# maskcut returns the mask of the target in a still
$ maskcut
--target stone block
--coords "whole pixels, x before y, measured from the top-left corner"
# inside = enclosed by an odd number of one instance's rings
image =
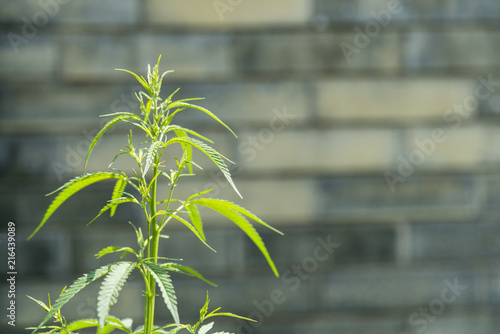
[[[293,82],[242,82],[237,81],[227,83],[199,84],[184,84],[168,83],[165,95],[179,87],[179,91],[174,97],[178,99],[197,97],[205,97],[199,101],[192,101],[192,103],[208,109],[214,113],[223,121],[230,124],[234,131],[239,133],[238,127],[243,128],[247,125],[262,126],[262,122],[269,127],[282,131],[291,123],[301,123],[309,119],[311,114],[309,98],[309,86],[303,83]],[[178,115],[183,121],[203,124],[203,128],[207,128],[211,122],[214,129],[222,129],[202,112],[194,110],[187,111]]]
[[[361,0],[349,1],[345,0],[337,1],[333,1],[317,0],[315,4],[314,21],[318,28],[322,27],[324,28],[331,24],[336,24],[350,22],[362,23],[372,21],[378,22],[382,19],[385,26],[387,26],[395,21],[400,21],[404,7],[398,0],[399,6],[390,7],[393,11],[389,12],[389,5],[390,1],[380,0],[373,1]],[[385,10],[388,12],[387,16],[376,21],[376,15],[372,14],[372,12],[378,13]]]
[[[71,1],[64,5],[61,5],[61,12],[57,14],[56,19],[59,22],[67,24],[80,24],[91,25],[95,24],[110,25],[121,25],[123,24],[130,25],[138,23],[140,16],[140,2],[136,0],[107,0],[103,1],[95,0],[89,0],[91,1],[79,2]],[[53,2],[58,0],[52,0]]]
[[[448,223],[418,224],[413,226],[412,236],[413,256],[416,260],[424,260],[429,261],[444,260],[448,261],[455,260],[472,260],[480,258],[483,260],[496,259],[500,255],[500,251],[497,246],[500,238],[500,228],[497,223],[489,222],[475,222],[473,223]]]
[[[500,43],[500,34],[494,31],[468,30],[463,31],[443,32],[434,32],[416,31],[403,36],[402,46],[403,50],[403,55],[402,66],[410,71],[442,71],[453,71],[461,73],[471,73],[476,74],[479,70],[489,74],[491,69],[499,66],[500,62],[497,56],[496,51],[492,46]]]
[[[139,87],[115,85],[111,86],[99,85],[95,87],[82,86],[57,88],[49,85],[43,87],[32,85],[21,86],[8,86],[3,88],[0,93],[0,130],[3,134],[15,136],[27,134],[32,135],[48,135],[62,142],[67,137],[74,136],[76,146],[80,141],[90,142],[102,127],[112,118],[98,116],[118,112],[128,112],[139,113],[134,93],[138,91]],[[107,131],[107,134],[117,133],[128,134],[128,129],[119,125]],[[65,144],[62,143],[62,157],[66,157]]]
[[[384,122],[412,123],[433,121],[442,122],[445,111],[453,107],[455,103],[460,102],[474,91],[472,82],[465,80],[423,79],[397,80],[391,79],[365,80],[352,80],[320,81],[316,84],[318,98],[318,107],[319,117],[323,120],[333,122],[361,122],[365,123]]]
[[[79,191],[64,202],[54,213],[44,227],[45,228],[57,227],[71,230],[75,229],[79,230],[84,228],[91,220],[95,218],[101,209],[111,197],[114,184],[113,182],[102,181]],[[24,188],[18,192],[17,199],[16,215],[18,222],[34,228],[42,219],[45,212],[56,195],[45,197],[44,195],[56,189],[63,184],[57,183],[56,187],[38,187]],[[93,224],[111,224],[114,226],[126,223],[130,220],[134,221],[142,217],[140,207],[126,203],[119,206],[114,217],[109,219],[109,215],[105,214],[96,220]],[[31,211],[27,212],[24,208],[24,203],[30,203]]]
[[[482,161],[487,145],[485,144],[484,131],[481,127],[477,126],[457,127],[456,129],[453,126],[449,127],[438,127],[431,129],[414,129],[407,132],[406,144],[407,146],[406,151],[398,159],[401,164],[404,159],[412,165],[415,170],[425,169],[468,170],[475,170]]]
[[[38,132],[61,133],[61,129],[56,129],[58,124],[67,124],[71,127],[65,130],[70,133],[79,132],[90,123],[103,123],[111,119],[107,118],[98,119],[99,115],[122,111],[138,112],[134,109],[128,107],[128,103],[136,102],[130,96],[129,89],[121,87],[117,89],[105,87],[65,87],[59,88],[35,85],[24,85],[21,87],[4,87],[1,92],[0,115],[2,121],[16,121],[21,125],[35,123],[39,126]],[[16,131],[24,131],[21,126]],[[30,133],[35,132],[30,129]]]
[[[191,231],[177,223],[171,222],[180,227],[173,229],[166,229],[165,234],[169,235],[170,239],[163,242],[159,253],[165,257],[183,260],[181,264],[191,267],[197,270],[209,279],[220,279],[225,276],[231,275],[232,270],[238,271],[238,267],[243,265],[242,237],[244,237],[243,233],[236,228],[231,227],[223,229],[205,226],[207,243],[216,251],[216,253],[205,246]]]
[[[71,268],[73,260],[73,255],[70,244],[71,242],[67,235],[60,233],[51,233],[49,234],[40,232],[34,239],[27,241],[26,239],[27,235],[23,236],[22,234],[18,235],[16,242],[16,262],[19,275],[27,276],[34,275],[40,277],[51,278],[58,277],[67,273]],[[33,231],[25,231],[30,233]]]
[[[356,71],[361,70],[380,71],[386,73],[392,73],[399,68],[399,45],[397,33],[387,33],[374,35],[368,38],[361,43],[356,33],[336,33],[320,32],[318,33],[285,33],[279,34],[275,33],[263,35],[253,34],[244,35],[235,41],[235,63],[238,70],[246,74],[264,73],[283,76],[322,74],[345,70]]]
[[[221,34],[188,34],[147,34],[140,36],[138,47],[139,58],[141,61],[141,70],[144,64],[156,64],[159,56],[162,55],[161,69],[164,71],[169,70],[174,70],[174,72],[166,76],[164,80],[175,79],[189,80],[198,79],[208,79],[215,80],[226,77],[232,74],[233,70],[231,55],[231,48],[229,36]]]
[[[136,36],[122,36],[102,35],[98,36],[84,35],[73,35],[63,37],[63,45],[61,65],[62,71],[62,79],[67,82],[106,82],[127,81],[132,82],[132,76],[114,69],[126,69],[135,72],[138,70],[138,44]]]
[[[386,26],[399,25],[411,22],[427,22],[431,21],[438,22],[456,22],[486,20],[499,17],[500,11],[497,3],[491,0],[487,0],[472,2],[465,2],[458,0],[449,0],[437,2],[389,1],[380,0],[380,1],[361,0],[357,1],[337,1],[333,2],[322,0],[316,1],[315,12],[315,18],[316,24],[323,26],[327,23],[333,25],[348,22],[355,22],[360,24],[372,21],[381,23]]]
[[[33,14],[41,10],[40,4],[35,0],[16,1],[2,0],[0,3],[4,9],[0,15],[0,20],[5,23],[17,23],[24,24],[21,20],[21,16],[27,16],[27,18],[32,18]]]
[[[299,131],[293,130],[275,134],[269,129],[264,129],[257,133],[245,133],[241,135],[242,141],[238,149],[241,155],[242,169],[252,171],[274,170],[287,171],[308,171],[334,173],[341,173],[364,172],[382,170],[390,166],[398,151],[398,137],[396,131],[389,129],[356,129],[342,128],[328,131]]]
[[[485,302],[490,305],[497,307],[500,305],[500,273],[495,267],[487,274],[486,285],[486,289],[487,293],[483,295],[486,298]]]
[[[498,324],[498,321],[493,314],[486,312],[482,314],[480,312],[469,310],[464,310],[456,312],[445,312],[444,314],[439,316],[433,322],[427,322],[426,333],[434,334],[449,333],[464,334],[472,332],[480,334],[492,334],[496,332]],[[420,326],[412,328],[424,328],[423,323]]]
[[[277,235],[272,232],[262,231],[261,236],[271,256],[280,268],[286,268],[296,265],[313,265],[308,263],[315,259],[318,264],[315,274],[320,274],[337,264],[392,262],[395,257],[395,230],[389,226],[351,225],[339,225],[334,226],[308,227],[283,227],[284,237]],[[266,262],[259,251],[250,242],[246,242],[248,268],[252,269],[258,266],[261,268],[266,266]]]
[[[234,1],[220,0],[212,1],[196,0],[188,4],[173,2],[166,2],[158,0],[148,0],[146,8],[146,13],[148,21],[154,24],[195,28],[203,27],[216,28],[259,28],[273,26],[303,26],[308,22],[312,8],[312,0],[307,0],[278,1],[268,2],[263,0],[251,1]]]
[[[2,199],[0,202],[0,215],[8,221],[14,221],[17,217],[16,202],[17,198],[16,194],[17,192],[16,187],[8,186],[6,180],[2,177],[2,185],[0,188],[0,198]],[[11,180],[15,178],[10,177]]]
[[[2,61],[0,65],[0,70],[1,82],[32,82],[49,81],[55,77],[58,66],[57,62],[58,58],[58,47],[57,40],[52,36],[39,34],[38,30],[34,30],[28,34],[14,29],[7,33],[7,38],[4,38],[0,44],[0,57]]]
[[[474,2],[465,2],[458,0],[448,0],[437,3],[429,2],[407,2],[404,6],[402,18],[406,20],[410,20],[414,21],[418,20],[423,21],[423,20],[444,22],[449,21],[461,22],[466,21],[486,21],[494,18],[498,18],[500,14],[500,8],[497,2],[489,0],[485,0]]]
[[[47,136],[36,136],[32,137],[10,137],[7,150],[8,154],[7,170],[13,174],[28,174],[35,175],[48,174],[52,173],[51,162],[57,160],[57,139]]]
[[[495,170],[497,169],[498,163],[500,160],[500,148],[497,147],[497,145],[484,144],[482,151],[483,155],[483,160],[482,158],[483,165]],[[482,127],[483,135],[483,140],[487,143],[496,143],[500,138],[500,132],[498,127],[493,124],[493,126],[486,126]]]
[[[451,309],[458,306],[470,305],[475,303],[475,277],[471,272],[451,271],[434,271],[430,272],[410,270],[376,270],[360,271],[356,273],[344,273],[340,272],[329,276],[326,289],[322,295],[322,300],[325,307],[335,309],[350,310],[362,308],[378,310],[396,308],[412,310],[408,313],[408,317],[419,307],[426,307],[431,310],[446,308]]]
[[[439,219],[462,220],[475,217],[479,210],[480,188],[477,180],[471,175],[463,175],[459,176],[413,176],[400,183],[395,184],[393,192],[383,177],[375,178],[369,177],[324,179],[319,185],[321,190],[320,197],[319,212],[331,219],[349,218],[354,219],[378,219],[394,221],[402,219],[430,220],[435,221]]]
[[[225,198],[233,199],[236,203],[246,208],[265,221],[273,225],[290,224],[300,224],[311,219],[315,214],[315,200],[314,183],[311,179],[271,180],[262,179],[258,180],[247,180],[235,181],[244,199],[238,199],[233,192],[232,197],[221,195]]]
[[[45,0],[39,1],[35,0],[11,1],[6,0],[0,1],[0,5],[5,9],[0,15],[0,21],[18,25],[22,25],[26,23],[26,19],[40,29],[44,29],[46,26],[63,23],[74,24],[104,24],[106,25],[120,23],[136,23],[138,19],[139,3],[135,0],[107,0],[101,1],[95,0],[91,0],[83,2],[78,1],[58,0]]]
[[[184,185],[180,185],[174,194],[181,199],[186,198],[191,195],[209,189],[214,189],[205,197],[216,198],[221,198],[235,203],[247,209],[268,223],[275,225],[289,224],[293,225],[300,224],[311,219],[315,216],[315,183],[310,179],[278,179],[274,180],[266,179],[246,179],[237,171],[234,175],[234,181],[243,198],[239,197],[231,186],[219,171],[209,172],[208,178],[201,178],[186,179]],[[207,209],[202,211],[202,217],[215,226],[234,226],[227,219],[211,210]],[[168,190],[163,186],[159,191],[159,198],[165,198]]]
[[[123,253],[108,254],[98,259],[94,256],[103,249],[109,246],[125,247],[127,246],[137,250],[137,245],[135,233],[132,226],[127,222],[130,221],[137,227],[141,227],[144,231],[144,223],[141,221],[131,219],[127,220],[122,220],[120,224],[116,224],[111,228],[107,222],[94,222],[88,227],[83,224],[80,226],[74,226],[74,232],[71,236],[72,242],[72,250],[74,258],[73,274],[79,275],[93,270],[109,263],[120,261],[120,257]],[[123,260],[135,260],[132,254],[127,254]],[[122,208],[118,207],[117,213]]]
[[[3,174],[11,173],[15,170],[13,168],[12,161],[15,153],[13,152],[14,146],[13,141],[14,143],[14,138],[6,136],[0,136],[0,148],[3,153],[0,157],[0,173]]]
[[[316,333],[339,332],[345,333],[368,334],[400,333],[401,325],[401,321],[396,317],[389,317],[381,315],[363,315],[361,314],[337,315],[331,311],[329,314],[317,317],[312,317],[303,321],[297,321],[291,324],[291,333],[297,334],[310,331]]]
[[[496,216],[496,212],[500,209],[500,177],[496,173],[491,175],[485,176],[482,178],[482,182],[484,185],[485,190],[484,201],[484,208],[486,212],[492,213]]]
[[[500,114],[500,95],[498,91],[495,91],[490,97],[479,102],[478,112],[478,116],[484,119],[488,119],[497,120]]]
[[[316,277],[307,275],[301,276],[286,270],[281,272],[280,278],[275,278],[270,272],[266,278],[262,278],[254,277],[242,284],[246,284],[242,289],[245,294],[245,301],[249,301],[251,306],[250,312],[246,315],[259,321],[259,318],[255,313],[259,312],[262,315],[267,316],[263,310],[266,305],[273,304],[274,308],[273,314],[288,314],[298,312],[304,312],[313,309],[319,297],[315,287],[319,285],[321,280]]]

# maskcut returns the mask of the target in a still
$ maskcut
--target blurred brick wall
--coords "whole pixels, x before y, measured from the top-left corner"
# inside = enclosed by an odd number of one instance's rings
[[[208,0],[176,1],[152,0],[0,0],[0,222],[15,221],[18,231],[17,331],[37,323],[44,313],[23,295],[45,298],[47,291],[54,296],[80,274],[106,262],[92,258],[94,253],[106,246],[134,243],[127,221],[140,221],[140,212],[121,206],[113,220],[102,219],[85,228],[111,194],[109,184],[96,185],[82,192],[61,209],[30,243],[22,240],[36,227],[51,199],[44,195],[81,172],[86,148],[103,123],[98,114],[135,110],[134,92],[139,88],[129,75],[114,70],[123,67],[141,73],[162,54],[162,68],[176,70],[166,78],[165,95],[181,86],[178,97],[207,97],[200,104],[214,111],[240,135],[237,141],[201,113],[186,111],[181,121],[213,138],[218,149],[236,162],[233,175],[245,199],[239,200],[215,170],[208,166],[198,179],[189,182],[180,193],[214,187],[216,195],[234,200],[285,232],[285,238],[260,230],[283,276],[276,280],[259,253],[236,227],[211,215],[207,240],[220,252],[211,254],[181,227],[175,227],[161,255],[182,258],[221,286],[215,289],[195,280],[175,276],[181,315],[187,321],[195,317],[208,289],[215,306],[257,319],[254,325],[222,320],[223,329],[240,333],[294,333],[497,334],[500,299],[500,224],[500,172],[500,122],[500,2],[488,0],[466,2],[457,0],[434,1]],[[105,136],[91,157],[90,171],[104,170],[123,142],[127,130],[118,129]],[[142,314],[141,280],[134,277],[111,313],[139,320]],[[67,319],[95,316],[96,284],[66,308]],[[6,285],[0,286],[1,308],[6,309]],[[14,333],[3,318],[0,333]],[[167,311],[158,315],[158,322],[169,321]],[[0,260],[2,276],[6,271],[6,257]]]

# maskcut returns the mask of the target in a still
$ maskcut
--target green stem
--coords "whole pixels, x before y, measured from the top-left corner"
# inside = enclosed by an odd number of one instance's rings
[[[157,263],[159,240],[160,231],[157,224],[156,209],[156,196],[157,180],[154,179],[151,187],[150,208],[151,222],[150,220],[151,238],[150,243],[148,248],[150,251],[148,255],[153,263]],[[150,334],[154,325],[154,314],[156,291],[156,283],[151,273],[148,277],[148,283],[146,295],[144,334]],[[157,171],[157,167],[155,166],[153,175],[156,175]]]

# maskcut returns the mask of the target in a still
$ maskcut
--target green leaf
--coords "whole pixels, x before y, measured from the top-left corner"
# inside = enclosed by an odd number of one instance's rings
[[[51,194],[58,191],[62,191],[58,195],[53,201],[50,205],[45,214],[41,222],[31,235],[27,239],[31,239],[50,217],[59,207],[63,203],[69,198],[76,193],[87,186],[97,182],[109,179],[123,179],[124,177],[118,174],[107,172],[99,172],[97,173],[87,174],[76,178],[71,180],[64,185],[53,192]]]
[[[84,165],[84,174],[85,172],[89,157],[93,149],[97,142],[107,130],[113,126],[121,121],[132,119],[138,120],[141,121],[140,117],[136,115],[131,113],[127,113],[127,114],[119,116],[111,120],[107,123],[104,126],[94,138],[91,143],[88,150]]]
[[[50,309],[46,304],[41,301],[34,298],[28,295],[26,296],[38,304],[48,312]]]
[[[217,285],[208,280],[195,270],[187,266],[185,266],[175,263],[163,263],[165,264],[160,264],[161,267],[166,269],[172,271],[190,276],[195,277],[215,287],[217,287]]]
[[[137,200],[134,198],[124,197],[120,197],[122,198],[117,198],[109,201],[100,211],[97,216],[92,219],[87,225],[89,225],[93,222],[104,213],[109,210],[112,209],[110,210],[116,209],[116,207],[120,204],[133,202],[139,204]]]
[[[177,108],[191,108],[199,110],[203,112],[208,115],[222,125],[227,129],[236,137],[238,137],[236,135],[229,126],[228,126],[214,114],[210,111],[200,106],[195,105],[188,103],[180,101],[176,101],[171,103],[168,107],[170,108],[168,109]],[[171,114],[170,119],[174,116],[175,112]]]
[[[122,192],[124,191],[127,183],[126,179],[119,179],[116,183],[115,187],[113,191],[111,200],[113,201],[114,200],[119,198],[123,196]],[[110,217],[113,217],[117,208],[118,204],[111,208]]]
[[[242,197],[233,181],[229,170],[223,159],[229,160],[228,159],[211,147],[204,143],[196,139],[188,137],[176,137],[169,140],[166,145],[173,143],[187,143],[192,145],[207,155],[217,166],[238,195],[242,198]]]
[[[132,322],[132,319],[128,318],[121,320],[115,317],[111,316],[106,319],[106,323],[103,328],[97,329],[97,334],[104,334],[111,333],[114,329],[119,329],[129,334],[132,334],[131,326]],[[70,332],[85,328],[94,327],[99,327],[99,323],[98,319],[83,319],[72,322],[67,327]]]
[[[187,328],[187,326],[185,325],[170,324],[160,327],[154,327],[151,332],[151,334],[174,334],[178,332],[183,329]],[[132,333],[135,334],[140,334],[144,333],[144,327],[145,326],[141,325]],[[177,327],[169,331],[163,330],[166,328],[175,327],[173,326]]]
[[[81,319],[70,323],[68,326],[68,330],[72,332],[80,329],[92,327],[96,327],[99,325],[97,319]]]
[[[133,75],[136,79],[146,90],[146,91],[150,92],[150,88],[144,77],[138,75],[131,71],[124,69],[116,69],[116,70],[125,72]]]
[[[200,199],[196,199],[191,201],[191,203],[202,203],[209,201],[207,202],[215,203],[218,205],[226,207],[252,219],[277,233],[283,236],[283,233],[270,225],[266,223],[257,216],[251,212],[236,204],[232,202],[225,200],[219,199],[205,198]]]
[[[185,328],[185,326],[182,326],[175,328],[167,332],[164,333],[166,334],[175,334],[179,332],[181,330]]]
[[[208,245],[204,238],[200,235],[196,229],[196,228],[183,218],[176,215],[169,215],[173,218],[181,222],[182,223],[192,231],[205,245],[206,246],[213,251],[216,252],[212,247]]]
[[[128,247],[123,247],[109,246],[99,251],[96,255],[95,253],[96,258],[100,258],[105,255],[108,254],[119,252],[124,252],[122,256],[122,257],[127,253],[131,253],[135,255],[136,256],[138,256],[136,252],[132,248]]]
[[[209,330],[211,330],[214,324],[214,322],[213,322],[206,324],[200,327],[198,331],[198,334],[207,334]]]
[[[208,308],[210,300],[209,295],[207,290],[207,296],[206,301],[204,305],[200,310],[200,321],[202,321],[204,320],[206,315],[208,311]]]
[[[192,223],[194,227],[199,234],[202,239],[206,240],[203,229],[203,223],[201,219],[201,215],[200,215],[199,211],[194,204],[189,203],[188,201],[185,205],[185,206],[188,211],[189,216]]]
[[[113,324],[113,323],[117,322],[116,323],[121,326],[119,327],[123,330],[127,330],[125,331],[132,333],[132,328],[133,320],[134,319],[130,318],[119,319],[115,317],[111,317],[114,319],[111,321],[107,319],[107,321],[108,321]]]
[[[105,320],[108,316],[110,307],[114,305],[117,301],[119,293],[125,283],[131,272],[135,267],[135,263],[129,262],[121,262],[113,267],[111,271],[106,276],[101,286],[98,296],[97,310],[99,319],[99,324],[102,329],[104,326]]]
[[[256,320],[242,316],[237,315],[232,313],[226,312],[216,312],[214,311],[210,313],[205,317],[208,318],[218,316],[224,316],[229,317],[236,318],[248,321],[257,322]]]
[[[164,301],[172,316],[176,324],[180,324],[179,314],[177,308],[177,301],[173,285],[170,277],[166,270],[162,268],[157,264],[147,261],[143,261],[142,263],[144,266],[154,278],[161,290]]]
[[[184,153],[184,157],[183,158],[187,161],[192,161],[192,145],[183,143],[181,143],[182,148]],[[174,130],[178,137],[189,138],[189,137],[186,132],[186,131],[179,129]],[[188,163],[188,167],[189,173],[193,173],[192,163]]]
[[[143,176],[145,176],[150,167],[154,160],[157,154],[157,152],[158,148],[164,143],[161,141],[156,141],[152,143],[148,150],[146,161],[146,164],[143,172]]]
[[[166,101],[169,102],[171,102],[172,98],[180,89],[181,88],[177,88],[174,92],[169,95]]]
[[[213,188],[209,189],[193,194],[185,201],[188,202],[192,199],[196,197],[198,197],[206,194],[214,190],[213,189]]]
[[[206,137],[193,130],[189,129],[176,125],[167,125],[164,132],[173,131],[177,134],[177,130],[178,132],[180,130],[195,136],[207,142],[212,143],[213,143],[213,141]],[[185,135],[183,136],[182,135],[179,137],[186,137]]]
[[[276,276],[279,277],[279,274],[260,236],[253,226],[252,226],[240,212],[234,210],[232,206],[236,205],[227,201],[217,199],[205,198],[198,198],[191,201],[192,204],[205,206],[225,216],[232,221],[243,230],[259,249],[262,253]],[[242,208],[239,209],[248,212]]]
[[[86,274],[74,281],[72,285],[62,293],[50,310],[46,316],[38,326],[32,333],[34,333],[37,331],[58,312],[58,310],[80,291],[89,284],[98,279],[112,270],[114,266],[115,266],[121,262],[117,262],[119,263],[114,263],[103,266],[94,271],[92,271]]]

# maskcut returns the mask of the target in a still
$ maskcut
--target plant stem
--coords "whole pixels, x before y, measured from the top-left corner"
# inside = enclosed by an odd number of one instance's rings
[[[151,236],[151,240],[149,246],[151,256],[150,261],[157,264],[159,240],[160,231],[157,225],[156,208],[156,197],[157,179],[153,179],[151,187],[150,206],[150,214],[152,218],[150,222]],[[148,275],[148,291],[146,291],[146,304],[145,317],[144,334],[148,334],[152,331],[154,324],[154,314],[156,291],[156,283],[152,274]],[[155,166],[153,175],[156,175],[157,171],[157,166]]]

